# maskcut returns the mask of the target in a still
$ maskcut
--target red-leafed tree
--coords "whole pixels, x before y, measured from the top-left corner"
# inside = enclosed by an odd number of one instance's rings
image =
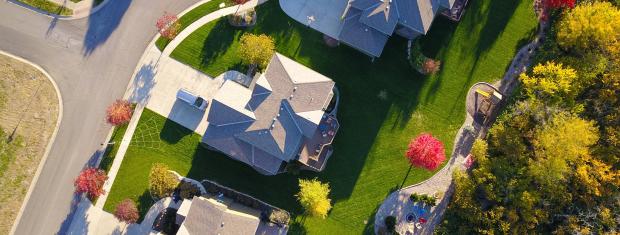
[[[74,183],[75,188],[77,193],[87,193],[90,199],[92,199],[101,195],[105,193],[103,189],[103,186],[108,177],[104,171],[96,168],[86,168],[79,174]]]
[[[236,4],[244,4],[248,2],[250,0],[234,0],[232,1]]]
[[[131,224],[132,223],[136,223],[139,217],[138,209],[133,201],[129,199],[126,199],[117,205],[114,213],[115,217],[121,221]]]
[[[121,100],[117,100],[107,108],[107,122],[112,125],[116,126],[122,124],[128,123],[130,121],[133,111],[128,101]]]
[[[407,150],[406,155],[412,166],[420,167],[429,170],[435,170],[445,159],[445,152],[443,144],[438,140],[431,135],[427,133],[423,133],[411,141]]]
[[[179,32],[181,28],[181,26],[176,15],[168,14],[167,12],[163,12],[165,13],[158,19],[156,23],[156,27],[161,36],[169,40],[172,40]]]
[[[574,8],[576,0],[542,0],[545,2],[545,6],[550,9],[565,8]]]

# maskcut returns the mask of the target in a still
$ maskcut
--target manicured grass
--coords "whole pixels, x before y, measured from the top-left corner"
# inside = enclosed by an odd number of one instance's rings
[[[31,6],[57,15],[68,16],[73,14],[73,10],[60,5],[54,2],[49,1],[45,0],[16,0],[18,1]]]
[[[111,144],[108,145],[104,153],[103,157],[99,166],[99,168],[105,171],[106,172],[108,172],[113,162],[122,140],[127,128],[128,124],[124,124],[119,126],[114,129],[110,142]]]
[[[406,177],[409,166],[404,154],[409,140],[422,132],[430,132],[444,143],[448,154],[452,151],[456,132],[464,120],[464,100],[469,87],[479,81],[493,81],[501,78],[517,49],[533,35],[536,25],[531,1],[503,1],[481,0],[472,2],[461,22],[457,24],[437,17],[429,34],[422,39],[423,50],[426,55],[442,61],[442,70],[433,77],[422,77],[410,67],[406,59],[406,41],[398,36],[390,39],[381,57],[374,62],[362,54],[345,46],[330,48],[325,46],[321,34],[294,21],[282,12],[277,1],[270,1],[258,7],[258,23],[249,32],[270,34],[276,41],[277,51],[333,79],[340,90],[341,100],[338,116],[341,126],[334,143],[335,152],[322,173],[304,172],[300,175],[262,176],[249,167],[199,146],[200,136],[148,110],[144,112],[104,209],[109,211],[124,198],[131,198],[140,202],[140,207],[145,208],[152,203],[148,193],[148,171],[154,162],[163,162],[179,173],[198,180],[207,178],[249,194],[289,211],[294,215],[291,234],[307,232],[313,234],[348,234],[373,233],[374,213],[386,195],[403,184],[408,185],[428,179],[433,173],[414,168]],[[232,28],[223,19],[205,25],[191,35],[172,53],[172,57],[214,77],[230,68],[242,68],[237,51],[240,35],[245,31]],[[298,191],[297,178],[314,178],[330,183],[332,190],[330,196],[334,206],[326,220],[302,216],[301,210],[293,195]],[[386,99],[377,97],[380,92],[388,94]]]
[[[220,9],[219,6],[221,3],[225,3],[225,6],[228,7],[234,5],[233,0],[213,0],[200,5],[193,9],[182,16],[178,20],[181,26],[181,32],[185,28],[190,25],[197,20],[206,15]],[[155,43],[158,49],[162,51],[170,41],[167,39],[160,36]]]

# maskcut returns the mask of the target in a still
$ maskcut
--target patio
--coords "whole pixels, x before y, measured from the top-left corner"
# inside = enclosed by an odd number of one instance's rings
[[[332,150],[331,144],[339,128],[339,124],[336,118],[331,115],[325,115],[321,121],[318,129],[311,138],[306,138],[298,159],[301,163],[307,166],[312,170],[320,171],[324,168],[328,158],[331,154]]]

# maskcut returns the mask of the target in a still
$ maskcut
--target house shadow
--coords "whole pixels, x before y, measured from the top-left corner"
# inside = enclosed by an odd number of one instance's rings
[[[201,68],[206,67],[217,60],[214,59],[221,56],[228,51],[229,46],[230,47],[237,37],[240,37],[242,30],[237,30],[230,26],[228,22],[225,17],[216,21],[215,25],[203,42],[203,49],[200,53],[200,64]],[[217,76],[217,74],[209,74],[212,76]]]
[[[198,109],[183,101],[179,99],[175,99],[174,103],[165,122],[161,132],[160,133],[160,138],[164,141],[170,144],[174,144],[179,142],[183,138],[194,133],[194,131],[198,126],[201,122],[204,115],[205,115],[205,111]]]
[[[88,16],[88,28],[83,40],[83,56],[89,56],[96,48],[105,43],[120,24],[121,20],[131,4],[132,0],[114,0],[114,4],[106,4],[103,8],[96,12]]]
[[[136,74],[136,78],[132,80],[131,90],[131,94],[128,99],[130,102],[145,105],[149,100],[151,91],[155,84],[154,77],[156,73],[156,65],[153,61],[148,64],[144,64]]]

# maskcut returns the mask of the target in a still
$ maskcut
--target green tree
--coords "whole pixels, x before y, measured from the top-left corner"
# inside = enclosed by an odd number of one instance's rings
[[[164,164],[160,163],[155,163],[152,167],[149,176],[149,188],[152,195],[161,198],[165,197],[171,194],[179,183],[178,179],[175,176],[171,171],[170,173],[168,166]]]
[[[571,68],[565,67],[561,64],[557,64],[553,62],[548,62],[544,64],[539,64],[533,68],[532,76],[523,73],[519,76],[523,84],[523,88],[527,95],[533,98],[539,99],[551,103],[569,102],[573,100],[577,94],[577,88],[575,84],[577,77],[576,71]]]
[[[573,163],[577,161],[579,157],[587,156],[590,152],[590,147],[598,141],[598,132],[593,122],[585,120],[576,116],[564,113],[560,113],[555,115],[550,122],[538,131],[533,142],[536,158],[530,162],[530,173],[541,183],[547,186],[551,186],[564,179],[566,174],[570,169],[569,163]]]
[[[597,1],[593,3],[584,3],[579,5],[566,14],[561,20],[557,32],[558,43],[565,48],[573,48],[579,51],[583,51],[595,48],[599,48],[610,51],[617,51],[620,41],[620,10],[608,2]]]
[[[326,217],[328,212],[331,208],[331,201],[328,197],[330,191],[329,184],[325,183],[322,183],[316,179],[308,180],[300,179],[299,182],[300,191],[296,196],[301,205],[305,209],[308,214],[322,218]]]
[[[240,42],[239,53],[243,63],[249,65],[254,66],[258,66],[261,68],[265,68],[275,51],[275,47],[273,39],[271,37],[264,34],[257,35],[248,33],[241,35]]]

